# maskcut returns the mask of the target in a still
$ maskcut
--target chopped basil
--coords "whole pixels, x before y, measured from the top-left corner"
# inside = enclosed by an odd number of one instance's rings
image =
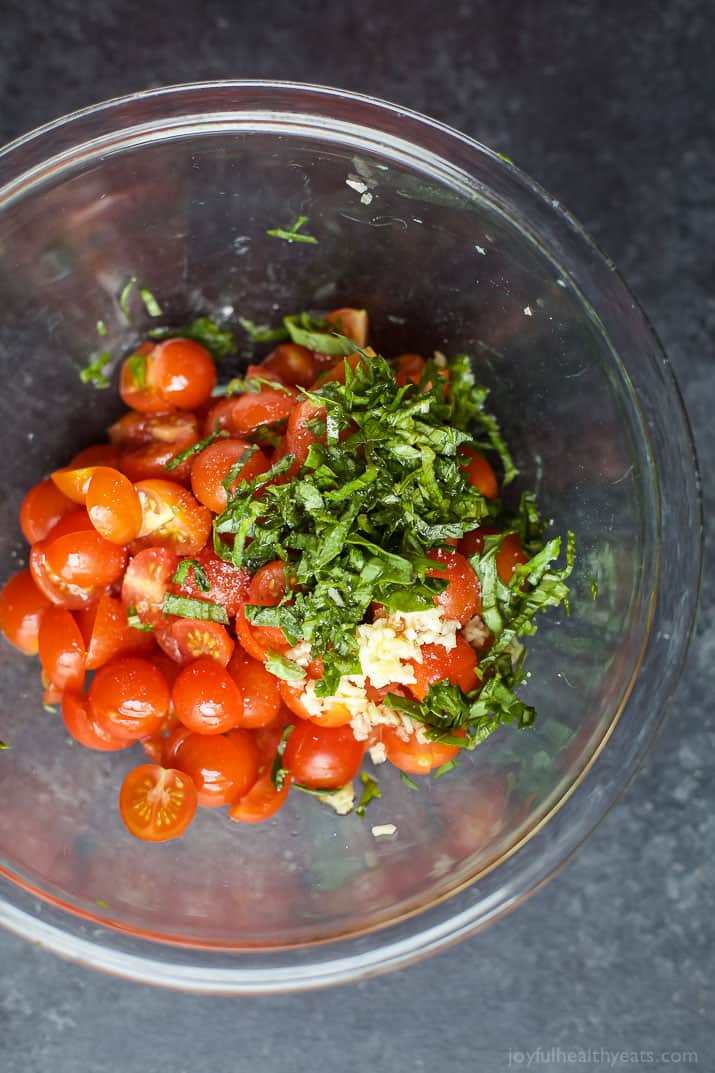
[[[103,910],[108,910],[110,905],[104,900],[100,898],[94,900],[97,907]]]
[[[91,383],[96,387],[102,389],[109,387],[109,380],[103,371],[106,366],[112,359],[111,353],[104,352],[88,365],[79,371],[80,379],[83,383]]]
[[[439,778],[451,771],[458,765],[458,758],[455,757],[447,761],[434,770],[432,774],[434,778]]]
[[[182,586],[186,580],[190,570],[193,570],[195,580],[197,587],[202,591],[207,592],[211,589],[211,584],[206,573],[196,559],[187,558],[182,560],[179,564],[173,578],[174,583]]]
[[[161,316],[162,312],[161,307],[153,294],[149,289],[142,287],[140,290],[140,295],[148,314],[152,317],[156,317]]]
[[[119,296],[119,306],[126,319],[129,320],[130,316],[129,307],[129,302],[132,292],[136,285],[137,281],[135,277],[131,277],[125,284],[122,289]]]
[[[404,772],[400,770],[400,779],[409,789],[417,791],[419,790],[419,786]]]
[[[142,621],[138,614],[136,607],[133,605],[127,608],[127,620],[129,627],[142,632],[152,632],[154,627],[150,624],[142,622]]]
[[[187,338],[199,343],[206,348],[216,362],[230,354],[234,354],[237,348],[235,336],[230,330],[220,327],[218,323],[207,317],[200,317],[176,329],[158,328],[152,329],[149,333],[150,338],[159,341],[174,338]]]
[[[360,350],[356,344],[351,340],[335,331],[328,322],[311,317],[307,312],[284,317],[284,324],[292,342],[330,356],[347,356]]]
[[[284,785],[286,777],[290,774],[289,770],[282,766],[282,760],[286,747],[288,739],[295,726],[292,723],[284,728],[276,751],[271,770],[271,780],[276,789],[280,791]]]
[[[363,784],[363,790],[359,801],[354,810],[356,814],[362,818],[364,817],[368,806],[371,801],[382,797],[377,781],[364,771],[361,775],[361,780]]]
[[[590,592],[593,600],[596,601],[598,594],[598,588],[596,580],[591,576],[590,579]]]
[[[207,437],[176,454],[170,461],[165,464],[166,471],[172,471],[177,468],[185,461],[195,455],[200,453],[219,439],[230,437],[228,431],[217,428]]]
[[[264,664],[265,668],[268,672],[281,679],[287,681],[300,681],[306,677],[306,671],[300,665],[277,652],[271,651],[268,656]]]
[[[311,235],[302,232],[302,228],[308,221],[308,216],[299,216],[289,229],[277,228],[267,230],[266,234],[271,237],[275,237],[290,242],[299,242],[309,244],[318,244],[318,239]]]
[[[247,318],[243,317],[239,317],[239,323],[249,336],[252,342],[280,342],[289,339],[289,331],[284,327],[272,328],[266,325],[259,325]]]
[[[98,336],[103,337],[107,335],[108,330],[106,325],[103,320],[98,320],[96,324],[96,329]]]
[[[10,746],[4,742],[5,741],[0,740],[0,751],[7,750],[11,747]]]
[[[229,619],[225,607],[210,601],[176,596],[172,594],[167,594],[164,599],[162,610],[165,615],[175,615],[180,617],[214,622],[225,625],[229,625]]]
[[[58,709],[55,705],[49,704],[43,701],[43,709],[47,712],[51,714],[56,714]]]

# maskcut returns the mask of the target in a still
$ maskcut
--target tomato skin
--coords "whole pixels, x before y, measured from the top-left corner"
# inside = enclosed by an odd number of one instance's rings
[[[45,553],[47,565],[52,573],[64,583],[73,586],[103,588],[117,581],[123,574],[127,557],[125,548],[106,540],[95,531],[84,530],[57,537],[51,534],[46,543]]]
[[[517,565],[522,565],[528,562],[528,557],[521,546],[518,535],[514,533],[505,537],[496,555],[496,567],[498,575],[504,584],[509,584]]]
[[[66,728],[71,737],[85,747],[99,751],[118,751],[129,747],[132,743],[113,737],[96,722],[92,719],[88,706],[87,695],[67,689],[64,693],[62,699],[62,717]]]
[[[471,448],[462,447],[459,452],[466,457],[466,462],[459,467],[465,472],[468,482],[486,498],[495,500],[499,494],[499,486],[495,471],[484,455]]]
[[[352,340],[359,347],[363,348],[367,345],[368,329],[368,315],[366,310],[347,307],[342,307],[326,314],[325,319],[341,334]]]
[[[157,479],[139,482],[134,486],[142,505],[143,519],[139,537],[133,544],[134,549],[150,546],[167,547],[181,555],[193,557],[204,547],[211,531],[212,517],[209,511],[195,499],[189,491],[175,482]]]
[[[298,403],[291,413],[288,421],[285,444],[286,452],[295,455],[295,462],[289,473],[292,477],[305,462],[311,445],[317,442],[324,443],[326,439],[325,432],[318,436],[307,426],[314,421],[325,421],[326,415],[325,408],[308,399]]]
[[[197,806],[197,794],[191,779],[181,771],[163,768],[155,764],[143,764],[129,772],[122,785],[119,797],[120,814],[130,833],[143,840],[153,842],[163,842],[182,835],[193,819]]]
[[[449,550],[435,549],[427,553],[428,557],[436,562],[438,566],[428,571],[427,576],[446,579],[448,583],[447,588],[434,598],[435,604],[441,608],[445,617],[458,620],[462,626],[481,610],[481,591],[478,577],[466,558],[458,552]]]
[[[127,609],[131,607],[135,609],[142,623],[156,627],[164,624],[163,603],[180,559],[171,549],[164,547],[146,547],[131,558],[125,572],[122,583],[121,596],[122,602]]]
[[[81,691],[84,683],[86,663],[86,651],[84,641],[79,627],[69,610],[57,607],[49,607],[44,613],[40,622],[38,637],[39,658],[43,669],[49,681],[59,691],[69,690]]]
[[[442,645],[430,644],[421,646],[422,663],[410,661],[415,673],[416,683],[405,686],[419,701],[423,700],[427,693],[430,685],[446,679],[466,693],[476,688],[479,683],[476,654],[471,646],[461,635],[457,635],[455,647],[448,651]]]
[[[398,356],[395,376],[398,386],[403,387],[409,382],[419,384],[424,372],[425,362],[423,358],[418,354],[412,353],[406,353]]]
[[[20,523],[23,534],[28,543],[33,544],[46,538],[56,523],[64,516],[76,510],[76,504],[61,492],[51,479],[46,479],[33,486],[24,496],[20,509]]]
[[[153,348],[147,379],[158,392],[167,405],[183,410],[194,410],[208,400],[216,383],[216,367],[207,349],[193,340],[184,338],[173,338],[160,343]]]
[[[285,567],[281,560],[274,560],[258,569],[250,580],[246,605],[269,607],[279,605],[286,591]],[[282,631],[276,627],[255,625],[251,623],[250,626],[257,644],[266,648],[283,649],[290,647]]]
[[[189,775],[196,789],[198,802],[202,806],[216,807],[228,804],[248,792],[258,777],[259,753],[251,735],[244,730],[234,730],[228,735],[207,735],[190,732],[181,739],[173,754],[173,766]]]
[[[264,389],[257,393],[248,393],[235,399],[230,412],[229,429],[236,435],[240,437],[254,431],[261,425],[278,421],[288,417],[295,404],[296,400],[294,396],[285,392],[271,389]]]
[[[132,482],[170,477],[175,482],[185,484],[190,477],[191,463],[189,458],[170,471],[166,471],[166,466],[176,455],[197,443],[199,438],[198,423],[195,414],[176,412],[152,414],[148,415],[130,411],[117,421],[109,430],[110,438],[120,451],[118,466]]]
[[[203,734],[220,734],[239,725],[242,717],[243,704],[240,691],[228,671],[211,658],[204,656],[185,667],[177,677],[172,690],[172,697],[175,710],[180,722],[191,730]]]
[[[291,723],[290,713],[282,709],[274,723],[269,726],[255,731],[253,736],[259,755],[259,766],[258,777],[248,792],[237,800],[229,810],[229,818],[234,821],[253,824],[265,821],[277,813],[284,805],[288,796],[291,782],[291,774],[285,775],[281,789],[276,789],[272,780],[272,769],[284,728]],[[236,732],[232,731],[228,735],[229,739]]]
[[[176,587],[177,593],[188,597],[208,600],[224,607],[230,619],[235,617],[246,600],[251,577],[247,570],[237,568],[217,556],[211,548],[206,547],[194,557],[205,572],[210,588],[205,592],[198,587],[193,570],[189,571],[184,581]]]
[[[407,741],[402,741],[394,727],[386,726],[382,728],[382,741],[385,746],[388,760],[401,771],[409,774],[424,775],[452,759],[458,754],[461,748],[435,742],[419,743],[414,732]],[[455,736],[464,737],[464,731],[457,731]]]
[[[69,586],[49,568],[46,556],[47,541],[40,541],[31,548],[29,559],[29,567],[33,580],[40,591],[52,604],[74,610],[86,608],[97,599],[101,591],[95,587]]]
[[[308,722],[298,722],[288,738],[284,756],[284,767],[289,770],[294,781],[311,788],[337,789],[355,777],[361,765],[364,752],[364,745],[357,741],[349,727],[320,727]]]
[[[154,345],[148,342],[141,346],[123,362],[120,370],[119,385],[120,396],[126,405],[130,408],[145,414],[159,413],[167,410],[167,403],[151,380]],[[144,355],[144,361],[142,371],[143,383],[138,382],[132,369],[133,363],[130,359],[136,355]]]
[[[331,368],[320,375],[316,381],[316,386],[323,386],[325,383],[335,381],[341,383],[345,383],[346,377],[346,367],[348,366],[354,371],[363,360],[365,360],[363,354],[356,352],[340,360]],[[374,356],[374,352],[370,352],[370,356]]]
[[[252,445],[241,439],[223,439],[215,442],[207,447],[194,459],[191,469],[191,485],[193,493],[200,502],[216,514],[223,513],[227,503],[227,492],[222,483],[227,476],[231,468]],[[237,475],[231,486],[232,492],[240,482],[249,480],[268,469],[270,464],[264,453],[259,448],[248,459]]]
[[[150,660],[137,657],[121,656],[107,663],[97,671],[89,689],[89,713],[107,733],[121,740],[134,741],[157,732],[169,710],[170,698],[169,687],[162,673]]]
[[[99,444],[91,445],[83,449],[74,456],[71,460],[69,468],[73,469],[94,466],[104,466],[116,468],[118,459],[118,453],[116,447],[110,443],[108,444]]]
[[[308,387],[315,380],[317,367],[312,351],[305,347],[292,343],[284,343],[275,348],[262,363],[262,371],[275,374],[286,385]]]
[[[150,652],[156,645],[152,633],[134,629],[128,624],[126,608],[120,599],[113,597],[107,593],[102,593],[96,606],[92,611],[92,620],[88,639],[85,634],[87,646],[86,670],[94,670],[102,666],[114,657],[123,654],[140,654]],[[78,612],[76,616],[82,629],[84,618],[89,612]]]
[[[265,669],[263,663],[247,655],[241,648],[237,646],[228,666],[229,671],[240,691],[243,703],[242,715],[238,726],[248,729],[252,729],[267,726],[275,721],[281,708],[281,692],[279,688],[279,680]]]
[[[101,536],[112,543],[123,545],[133,540],[138,536],[142,523],[142,508],[137,494],[128,478],[118,470],[107,467],[95,468],[87,489],[85,502],[88,515],[93,526]]]
[[[235,643],[223,626],[211,621],[178,618],[157,629],[156,640],[165,653],[180,666],[184,666],[203,656],[213,659],[222,667],[227,666],[234,650]]]
[[[38,653],[38,637],[41,618],[45,610],[51,606],[50,601],[35,583],[29,569],[25,569],[16,574],[7,581],[0,594],[0,629],[8,641],[25,654],[33,655]]]

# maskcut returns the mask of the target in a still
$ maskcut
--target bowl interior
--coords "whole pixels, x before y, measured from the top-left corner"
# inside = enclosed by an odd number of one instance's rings
[[[276,820],[255,828],[230,824],[223,811],[203,811],[182,841],[157,847],[134,841],[121,824],[115,803],[121,778],[142,753],[95,754],[69,742],[58,714],[43,712],[37,662],[0,647],[0,737],[12,746],[0,755],[4,806],[0,813],[0,861],[5,873],[64,906],[152,938],[232,948],[287,946],[365,931],[427,905],[485,872],[535,829],[582,772],[617,716],[642,656],[656,577],[657,503],[647,438],[628,378],[597,317],[556,255],[509,203],[507,168],[485,155],[489,186],[398,146],[319,127],[302,129],[268,121],[183,127],[164,134],[138,133],[73,155],[36,176],[0,205],[0,373],[3,383],[0,476],[4,516],[0,548],[5,576],[27,561],[16,517],[24,490],[102,434],[122,409],[115,391],[98,391],[79,382],[78,370],[104,349],[119,359],[151,323],[138,303],[128,324],[116,300],[129,276],[151,288],[163,307],[161,322],[178,323],[203,312],[273,324],[284,312],[363,304],[371,313],[373,345],[383,352],[469,352],[522,471],[515,490],[534,487],[555,534],[574,529],[579,547],[570,616],[548,614],[529,645],[527,697],[541,713],[534,729],[520,732],[505,727],[443,778],[408,789],[393,770],[377,769],[382,795],[364,818],[339,818],[315,800],[296,793]],[[289,225],[301,214],[318,245],[289,244],[266,236],[266,229]],[[237,326],[241,352],[223,364],[228,379],[256,352]],[[371,825],[395,823],[394,838],[374,838]],[[99,319],[109,328],[106,338],[96,336]]]

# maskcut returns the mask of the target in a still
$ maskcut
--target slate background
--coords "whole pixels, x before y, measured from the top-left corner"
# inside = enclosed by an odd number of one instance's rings
[[[622,270],[659,331],[683,388],[697,437],[705,485],[706,513],[712,508],[715,441],[710,423],[715,397],[712,356],[715,309],[712,236],[715,230],[715,66],[711,60],[713,12],[710,0],[452,2],[356,0],[338,5],[310,0],[94,3],[71,0],[2,0],[0,28],[0,138],[3,142],[47,120],[103,98],[160,84],[225,77],[266,77],[313,81],[371,93],[435,115],[509,155],[573,211]],[[715,686],[715,578],[709,538],[699,629],[672,717],[631,790],[565,871],[512,916],[452,951],[396,975],[329,992],[267,999],[206,998],[160,992],[94,974],[0,934],[0,1069],[5,1073],[305,1073],[347,1070],[398,1073],[444,1068],[455,1073],[527,1068],[550,1071],[715,1069],[715,987],[713,980],[715,816],[711,761],[715,736],[712,697]],[[610,1060],[606,1055],[570,1064],[556,1050],[652,1051],[653,1057]],[[698,1061],[665,1061],[660,1052],[697,1051]]]

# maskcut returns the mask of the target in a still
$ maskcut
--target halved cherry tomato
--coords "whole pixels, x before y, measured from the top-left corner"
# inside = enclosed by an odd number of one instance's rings
[[[120,814],[130,833],[143,840],[153,842],[162,842],[182,835],[193,819],[197,806],[197,795],[191,779],[182,772],[161,767],[155,764],[144,764],[130,771],[122,785],[119,797]]]
[[[51,606],[50,602],[43,592],[38,589],[29,570],[25,569],[16,574],[7,581],[0,595],[0,628],[8,641],[25,654],[34,655],[38,650],[38,637],[40,621],[45,610]]]
[[[476,688],[478,684],[477,658],[474,650],[461,635],[457,635],[455,647],[449,650],[438,644],[428,644],[421,647],[422,662],[410,661],[415,673],[416,683],[405,686],[419,701],[423,700],[427,693],[430,685],[446,679],[467,693]]]
[[[184,666],[203,656],[209,657],[223,667],[227,666],[234,650],[234,642],[226,630],[221,624],[211,621],[178,618],[157,629],[156,640],[165,653],[177,664]]]
[[[286,452],[294,455],[296,460],[289,474],[294,475],[302,465],[307,457],[311,444],[318,442],[325,442],[325,431],[317,432],[308,425],[326,421],[326,409],[310,400],[306,399],[298,404],[291,413],[288,422],[285,441]]]
[[[102,587],[90,586],[84,587],[68,584],[50,569],[46,556],[47,541],[40,541],[31,548],[29,559],[29,565],[33,580],[38,588],[52,604],[72,610],[78,610],[87,607],[97,600],[102,591]]]
[[[258,569],[251,579],[246,604],[267,607],[277,606],[283,598],[286,588],[285,568],[282,560],[274,560]],[[267,648],[284,649],[288,643],[282,631],[277,627],[255,625],[251,624],[254,638],[258,644]]]
[[[425,775],[435,768],[454,758],[460,750],[458,746],[452,746],[435,742],[419,743],[414,732],[407,741],[402,740],[394,727],[384,726],[382,732],[382,741],[385,746],[388,759],[396,767],[408,774]],[[455,736],[464,737],[464,731],[457,731]]]
[[[283,712],[270,727],[262,728],[255,732],[254,738],[259,754],[259,771],[258,778],[248,792],[234,803],[229,812],[229,818],[237,822],[252,823],[262,822],[274,815],[283,807],[289,792],[291,781],[290,773],[284,777],[281,788],[277,790],[272,779],[272,769],[284,728],[290,723],[289,713]],[[229,738],[236,732],[230,731]]]
[[[126,608],[134,608],[142,623],[155,626],[163,625],[166,621],[163,612],[163,604],[180,559],[169,547],[149,547],[140,551],[130,559],[122,582],[121,599]]]
[[[230,414],[229,429],[239,437],[254,431],[261,425],[276,422],[288,417],[296,402],[294,395],[281,391],[270,389],[264,389],[257,393],[249,392],[235,399]]]
[[[212,518],[210,512],[194,498],[190,492],[175,482],[157,479],[138,482],[134,487],[141,501],[143,516],[142,527],[134,547],[160,546],[167,547],[181,555],[193,556],[203,548],[210,534]]]
[[[87,489],[85,503],[90,520],[99,534],[112,543],[124,545],[137,538],[142,525],[142,507],[139,497],[128,478],[116,469],[105,467],[95,467]]]
[[[338,702],[334,703],[328,708],[323,708],[319,714],[313,714],[304,701],[305,688],[306,680],[298,682],[280,681],[280,693],[284,704],[295,714],[299,717],[321,727],[336,727],[348,725],[353,718],[353,714],[347,706]]]
[[[442,578],[448,581],[447,588],[434,598],[435,604],[441,608],[445,617],[451,619],[456,619],[463,625],[481,611],[481,591],[478,577],[465,557],[458,552],[438,549],[427,552],[428,557],[440,564],[426,573],[428,577]]]
[[[20,508],[20,523],[22,531],[28,543],[33,544],[45,538],[57,522],[64,516],[76,510],[76,504],[61,492],[51,479],[46,479],[33,486],[25,495]]]
[[[307,722],[298,722],[288,738],[284,756],[284,767],[290,771],[294,781],[312,788],[335,789],[348,783],[358,773],[364,753],[364,745],[357,741],[349,727],[320,727]]]
[[[79,452],[71,459],[69,468],[74,469],[95,466],[105,466],[117,469],[118,452],[115,446],[110,443],[90,445]]]
[[[209,398],[216,383],[216,367],[207,349],[191,339],[173,338],[160,343],[153,349],[147,380],[154,387],[169,406],[184,410],[193,410],[200,406]]]
[[[499,491],[498,481],[494,469],[484,455],[469,447],[461,447],[460,452],[468,460],[460,467],[465,471],[469,483],[481,493],[485,498],[494,499],[498,497]]]
[[[366,310],[345,307],[337,309],[326,314],[325,318],[339,333],[355,342],[357,346],[364,348],[367,342],[368,330],[368,315]]]
[[[243,701],[243,709],[239,727],[250,729],[267,726],[275,721],[281,708],[281,692],[279,688],[279,680],[265,669],[263,663],[250,657],[239,646],[235,650],[228,667],[229,671],[240,691]]]
[[[419,355],[414,353],[406,353],[401,355],[397,359],[397,365],[395,375],[397,385],[403,388],[409,381],[418,385],[424,372],[425,362],[423,358]]]
[[[54,471],[51,475],[51,479],[62,494],[77,504],[84,505],[89,484],[93,475],[99,467],[92,465],[72,468],[67,467]]]
[[[168,471],[165,466],[173,461],[176,455],[197,443],[199,438],[198,421],[194,414],[177,412],[152,414],[142,414],[130,410],[108,430],[110,438],[120,451],[118,466],[132,482],[151,479],[171,477],[172,481],[185,484],[190,476],[191,462],[190,458]]]
[[[261,627],[255,627],[246,620],[243,605],[236,616],[234,626],[238,642],[247,654],[258,661],[265,662],[271,649],[278,651],[285,650],[290,646],[286,643],[278,646],[269,642],[264,643]]]
[[[222,733],[239,725],[242,717],[243,705],[241,694],[229,672],[210,657],[202,657],[183,669],[175,681],[172,691],[174,707],[179,720],[189,729],[202,734],[215,734]]]
[[[119,387],[121,398],[128,407],[146,414],[163,412],[167,410],[167,402],[152,381],[152,368],[154,345],[148,342],[143,344],[123,362],[120,371],[120,380]]]
[[[261,371],[264,376],[266,372],[276,374],[283,383],[292,386],[300,386],[307,387],[315,380],[317,368],[313,352],[305,347],[292,343],[284,343],[275,348],[262,363]]]
[[[167,714],[171,698],[167,682],[160,670],[149,660],[136,657],[123,656],[114,659],[100,668],[96,673],[89,689],[89,701],[90,715],[109,734],[120,739],[132,741],[157,732]]]
[[[199,805],[215,807],[228,804],[247,793],[258,777],[259,753],[252,737],[247,731],[234,730],[228,735],[221,734],[209,736],[191,732],[183,738],[174,753],[173,763],[175,767],[189,775],[197,791],[197,797]]]
[[[341,383],[345,383],[346,377],[346,367],[350,367],[354,372],[365,358],[362,353],[355,352],[346,357],[341,359],[330,369],[322,373],[316,380],[316,386],[323,386],[325,383],[334,381]],[[374,352],[369,348],[365,348],[369,356],[374,356]]]
[[[49,681],[60,691],[67,689],[79,691],[83,688],[86,664],[86,650],[81,631],[70,611],[59,607],[49,607],[45,611],[40,622],[38,637],[39,656],[42,667]]]
[[[508,584],[512,577],[516,566],[525,564],[529,558],[522,548],[518,535],[514,533],[506,536],[497,553],[496,560],[496,567],[498,575],[504,584]]]
[[[111,735],[92,718],[88,706],[88,699],[86,694],[65,690],[62,699],[62,717],[66,728],[71,737],[87,748],[103,751],[117,751],[129,747],[131,742],[116,738]]]
[[[103,593],[91,611],[79,611],[76,616],[87,642],[87,670],[95,670],[117,655],[124,654],[140,654],[149,652],[155,647],[154,634],[131,627],[128,622],[126,608],[120,599],[113,597],[107,593]],[[85,624],[89,625],[88,637],[85,631]],[[91,625],[87,621],[91,616]]]
[[[45,554],[47,565],[52,573],[65,584],[85,588],[90,587],[103,588],[118,580],[123,573],[127,557],[125,548],[106,540],[95,531],[83,530],[56,537],[52,533],[46,542]]]
[[[175,588],[177,592],[188,597],[203,599],[219,604],[225,608],[229,618],[234,618],[246,600],[251,577],[247,570],[234,567],[232,563],[226,562],[217,556],[210,547],[206,547],[194,557],[204,571],[210,587],[205,591],[199,588],[193,570],[189,571],[184,581]]]
[[[251,450],[251,445],[244,440],[236,439],[224,439],[214,442],[197,455],[191,467],[191,484],[193,492],[197,499],[216,514],[222,513],[225,509],[227,501],[227,491],[223,483],[234,464]],[[232,492],[241,481],[247,481],[270,468],[268,460],[261,450],[253,450],[231,484]]]

